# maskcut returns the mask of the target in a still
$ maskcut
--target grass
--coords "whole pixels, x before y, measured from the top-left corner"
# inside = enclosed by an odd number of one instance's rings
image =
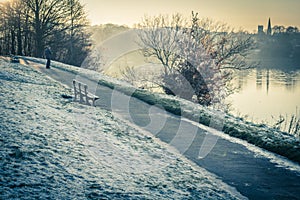
[[[277,118],[275,125],[274,123],[273,128],[286,132],[297,137],[300,137],[300,116],[297,111],[298,110],[296,107],[296,113],[294,114],[283,116],[284,115],[279,115],[278,120]]]

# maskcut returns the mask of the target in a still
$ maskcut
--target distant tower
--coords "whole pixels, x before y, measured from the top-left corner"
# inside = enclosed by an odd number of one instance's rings
[[[267,32],[267,35],[271,35],[272,34],[271,21],[269,17]]]
[[[258,34],[262,35],[263,33],[264,35],[264,30],[263,32],[264,26],[262,25],[258,25]]]

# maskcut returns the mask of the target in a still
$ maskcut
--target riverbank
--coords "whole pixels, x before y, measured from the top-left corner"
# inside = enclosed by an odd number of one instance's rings
[[[98,107],[85,106],[65,97],[72,97],[72,90],[57,82],[30,66],[14,64],[0,60],[0,90],[1,110],[0,123],[1,131],[0,142],[1,148],[0,155],[0,199],[131,199],[239,199],[244,198],[235,189],[222,182],[219,178],[194,164],[161,142],[153,136],[145,134],[130,126],[114,116],[110,112]]]
[[[259,125],[249,122],[247,122],[240,118],[236,118],[230,115],[209,109],[209,108],[198,105],[191,102],[167,95],[151,93],[142,89],[135,88],[128,84],[89,70],[74,67],[65,64],[54,62],[57,68],[68,71],[82,77],[96,81],[101,85],[105,86],[141,100],[151,105],[156,105],[176,115],[180,115],[181,116],[202,124],[208,126],[218,129],[231,136],[245,140],[252,144],[283,156],[295,162],[300,163],[300,140],[288,134],[266,126],[267,125]],[[37,62],[44,63],[44,60],[33,58],[26,58],[32,61]]]
[[[78,73],[73,73],[63,70],[63,64],[54,62],[51,69],[45,69],[45,64],[42,59],[40,60],[42,64],[21,59],[25,69],[28,68],[36,69],[48,78],[55,80],[60,84],[64,85],[68,88],[72,88],[72,80],[76,79],[88,84],[91,91],[101,98],[96,101],[96,108],[100,108],[106,111],[117,120],[117,123],[124,122],[129,126],[134,128],[143,135],[147,135],[159,142],[162,141],[163,146],[167,147],[177,152],[200,167],[214,174],[224,182],[237,190],[240,194],[251,199],[294,199],[300,195],[299,192],[300,184],[298,180],[300,171],[300,165],[297,164],[283,157],[250,144],[247,142],[211,128],[214,124],[210,127],[199,124],[188,119],[165,111],[165,109],[158,105],[154,106],[131,96],[125,95],[114,89],[102,86],[96,81],[90,81]],[[144,167],[145,165],[137,165],[129,159],[128,162],[133,163],[129,169],[138,167],[137,171],[141,171],[139,166]],[[116,162],[119,169],[128,169],[122,161]],[[93,121],[85,120],[85,117],[79,121],[83,124],[94,124]],[[84,133],[85,138],[89,132],[94,135],[92,129],[87,128]],[[148,164],[152,167],[160,167],[159,162]],[[126,129],[122,135],[130,134],[129,129]],[[108,77],[102,77],[109,80],[115,82],[117,81]],[[154,159],[163,159],[165,157],[155,156]],[[92,141],[96,141],[94,137],[88,137]],[[95,109],[94,115],[97,115],[98,109]],[[95,72],[89,71],[93,74],[98,76]],[[91,115],[87,115],[91,118],[96,119]],[[120,85],[128,87],[125,83]],[[101,150],[103,145],[99,144]],[[56,67],[58,64],[60,68]]]
[[[281,70],[274,68],[266,69],[257,67],[257,68],[234,72],[234,78],[230,83],[235,87],[240,89],[228,97],[226,101],[230,106],[229,112],[235,116],[243,117],[245,120],[260,124],[266,124],[282,131],[290,133],[296,137],[300,137],[300,120],[297,126],[297,122],[300,117],[299,109],[300,105],[299,96],[300,98],[300,70],[295,69],[291,70]]]

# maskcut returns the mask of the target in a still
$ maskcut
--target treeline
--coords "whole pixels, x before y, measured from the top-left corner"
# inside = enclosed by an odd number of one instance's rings
[[[282,34],[295,34],[299,33],[299,28],[295,26],[294,28],[294,26],[290,26],[286,27],[281,25],[276,25],[272,27],[272,29],[273,35]]]
[[[278,64],[287,65],[286,62],[290,62],[289,66],[290,65],[295,67],[299,67],[300,55],[300,33],[298,28],[291,26],[286,27],[277,25],[272,27],[272,35],[258,35],[257,39],[258,43],[258,49],[260,49],[260,53],[256,56],[261,60],[276,59]]]
[[[87,31],[87,26],[89,25],[83,5],[80,2],[80,0],[12,0],[0,3],[0,55],[21,55],[39,57],[43,57],[43,54],[45,46],[50,46],[53,54],[53,59],[70,64],[79,66],[88,53],[91,45],[90,39],[90,35]]]

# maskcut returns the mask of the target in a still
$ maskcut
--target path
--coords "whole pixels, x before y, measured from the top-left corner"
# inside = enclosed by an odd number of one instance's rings
[[[226,183],[234,187],[243,195],[251,199],[300,199],[300,171],[294,171],[278,166],[278,164],[269,161],[271,159],[258,154],[250,150],[245,145],[230,141],[236,139],[229,139],[219,138],[217,143],[209,154],[203,159],[198,159],[199,149],[205,136],[206,131],[194,123],[184,120],[177,116],[155,108],[149,114],[149,109],[153,107],[135,98],[130,98],[129,106],[124,104],[128,101],[129,97],[112,90],[108,88],[99,86],[96,93],[100,98],[95,105],[108,110],[112,110],[121,118],[155,135],[163,141],[172,145],[184,154],[188,158],[200,166],[217,175]],[[40,71],[46,74],[50,77],[72,88],[72,81],[77,75],[53,67],[49,70],[44,68],[44,65],[33,63],[28,63],[29,65],[37,67]],[[286,162],[286,160],[275,155],[276,160]],[[163,126],[158,129],[156,127],[161,125],[163,121]],[[195,136],[190,145],[190,138]],[[261,151],[258,147],[253,149]],[[150,123],[150,118],[155,121]],[[190,137],[182,137],[182,136],[190,135]],[[195,134],[191,133],[195,130]],[[127,112],[130,108],[130,113]],[[187,146],[187,149],[182,148]]]

